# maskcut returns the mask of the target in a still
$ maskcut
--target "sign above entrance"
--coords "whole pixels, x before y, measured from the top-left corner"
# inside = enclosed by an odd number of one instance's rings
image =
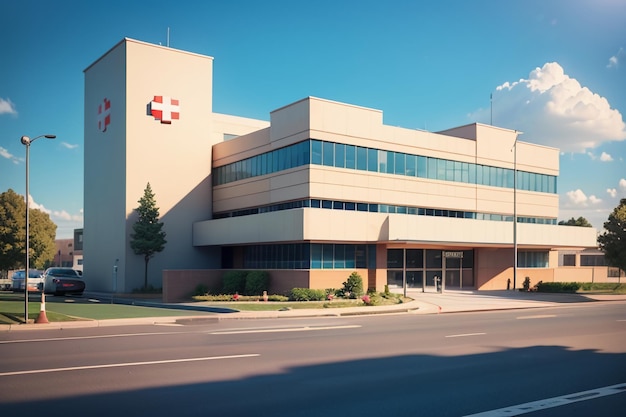
[[[461,251],[443,251],[443,257],[446,258],[463,258],[463,252]]]

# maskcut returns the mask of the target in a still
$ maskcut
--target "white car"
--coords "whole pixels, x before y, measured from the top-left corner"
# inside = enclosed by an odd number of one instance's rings
[[[42,271],[34,269],[30,269],[28,279],[28,291],[37,291],[43,284],[43,280]],[[12,279],[12,287],[13,291],[24,291],[25,286],[24,284],[25,270],[18,270],[13,274]]]

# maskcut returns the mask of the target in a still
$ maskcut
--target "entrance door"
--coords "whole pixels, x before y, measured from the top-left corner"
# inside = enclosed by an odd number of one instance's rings
[[[426,270],[426,281],[425,292],[438,292],[441,287],[442,270]]]

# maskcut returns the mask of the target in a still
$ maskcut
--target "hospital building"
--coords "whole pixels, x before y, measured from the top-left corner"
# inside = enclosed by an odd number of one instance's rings
[[[172,301],[190,294],[198,283],[216,286],[226,270],[265,270],[270,274],[270,293],[284,293],[295,287],[336,288],[355,270],[369,289],[410,287],[430,291],[441,278],[446,289],[505,289],[514,280],[517,288],[528,275],[532,282],[571,281],[572,270],[563,267],[559,253],[597,247],[595,228],[557,226],[558,207],[559,150],[525,141],[516,130],[476,123],[434,132],[385,125],[383,110],[308,96],[268,112],[268,121],[212,112],[213,57],[125,38],[85,69],[85,114],[83,271],[92,291],[128,292],[143,285],[144,259],[129,247],[139,200],[150,183],[167,237],[165,249],[149,261],[149,284],[163,288],[164,299]]]

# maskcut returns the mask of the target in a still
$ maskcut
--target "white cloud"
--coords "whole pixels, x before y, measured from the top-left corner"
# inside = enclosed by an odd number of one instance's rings
[[[613,198],[615,198],[617,194],[617,190],[614,188],[610,188],[606,190],[609,195]]]
[[[607,68],[618,68],[621,60],[625,55],[626,57],[626,53],[623,48],[620,48],[617,53],[609,58],[609,63],[607,64]]]
[[[23,158],[19,158],[12,154],[6,149],[2,147],[0,147],[0,156],[9,160],[15,164],[18,164],[22,159]]]
[[[613,159],[611,155],[605,152],[602,152],[601,157],[600,155],[600,160],[604,162],[608,162],[613,161]]]
[[[589,202],[592,204],[598,204],[602,202],[602,200],[598,198],[594,195],[591,195],[589,198]]]
[[[593,149],[606,142],[626,140],[626,125],[619,110],[612,109],[607,99],[581,86],[577,80],[569,77],[558,63],[552,62],[532,71],[528,78],[513,82],[506,82],[497,87],[493,95],[493,121],[494,125],[524,132],[523,140],[559,148],[567,152],[584,152],[588,149]],[[490,121],[490,109],[481,109],[469,115],[471,121]]]
[[[61,220],[79,222],[83,222],[83,217],[82,212],[81,210],[81,214],[76,214],[72,215],[66,211],[64,210],[60,210],[62,211],[52,211],[51,214],[52,217]]]
[[[581,189],[578,189],[574,191],[567,191],[566,195],[570,204],[575,206],[586,207],[590,204],[594,205],[602,202],[602,200],[598,198],[594,195],[587,197]]]
[[[619,185],[618,183],[620,189],[626,194],[626,179],[622,178],[621,180],[620,178]]]
[[[11,100],[7,98],[6,100],[2,98],[0,98],[0,115],[2,114],[6,114],[17,115],[17,112],[14,105],[11,101]]]
[[[69,149],[74,149],[78,148],[79,145],[75,144],[70,144],[66,142],[61,142],[61,145],[66,148]]]
[[[50,210],[46,208],[42,205],[35,202],[32,196],[33,195],[29,195],[29,208],[36,209],[48,214],[51,214],[51,210]]]

